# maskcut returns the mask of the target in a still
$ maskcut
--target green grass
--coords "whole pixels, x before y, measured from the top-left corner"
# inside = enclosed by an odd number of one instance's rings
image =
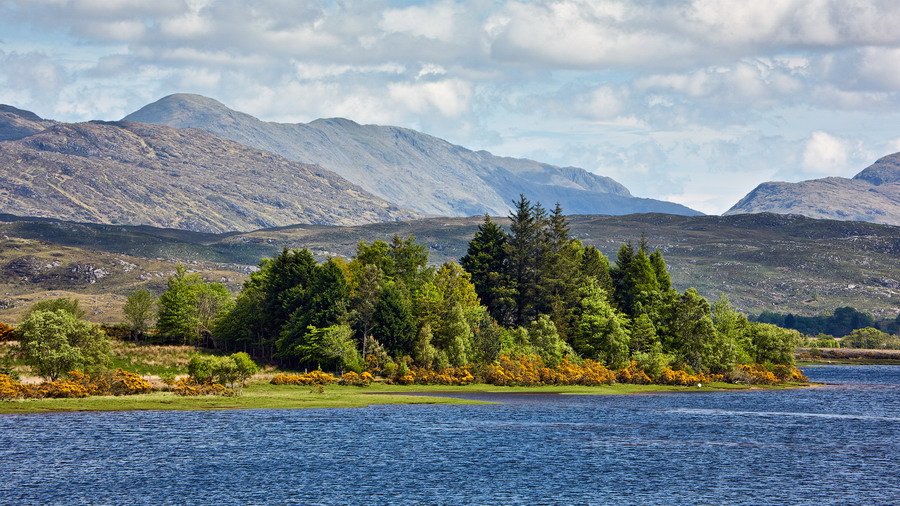
[[[665,392],[704,392],[720,390],[740,390],[752,388],[744,385],[716,383],[701,388],[679,386],[618,384],[594,387],[572,386],[504,387],[481,384],[464,386],[422,385],[411,386],[376,384],[366,387],[327,385],[322,393],[313,393],[311,387],[301,386],[272,385],[267,383],[254,383],[245,388],[242,396],[236,397],[203,396],[197,397],[180,397],[167,392],[122,397],[102,396],[79,399],[49,399],[4,401],[0,402],[0,414],[91,411],[174,410],[288,409],[325,408],[350,408],[389,404],[485,404],[479,401],[440,396],[444,393],[530,393],[596,395],[614,395]],[[793,388],[809,384],[791,384],[761,388]],[[407,395],[424,393],[434,395]]]

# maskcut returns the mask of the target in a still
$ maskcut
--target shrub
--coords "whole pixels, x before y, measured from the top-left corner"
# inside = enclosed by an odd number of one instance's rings
[[[22,385],[7,374],[0,374],[0,400],[11,400],[25,397],[27,393],[27,389]]]
[[[149,382],[140,377],[138,374],[122,370],[118,368],[112,376],[110,383],[110,392],[114,395],[130,395],[150,393],[153,389]]]
[[[29,392],[29,397],[42,398],[81,398],[88,397],[90,394],[86,387],[70,380],[58,380],[56,381],[44,382],[34,387],[34,392]]]
[[[277,374],[271,379],[271,384],[278,385],[324,385],[336,382],[336,378],[331,374],[317,370],[308,373],[300,374]]]
[[[372,375],[367,372],[360,374],[351,371],[343,374],[339,383],[343,385],[364,386],[368,386],[374,379]]]
[[[189,378],[180,378],[175,384],[172,391],[177,395],[182,396],[190,396],[211,395],[228,396],[235,395],[234,391],[229,390],[223,385],[216,383],[210,383],[200,384]]]

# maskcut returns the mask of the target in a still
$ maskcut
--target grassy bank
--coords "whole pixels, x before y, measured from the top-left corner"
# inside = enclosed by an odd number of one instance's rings
[[[387,404],[483,404],[478,401],[442,396],[443,393],[463,394],[490,393],[530,393],[596,395],[637,394],[660,392],[705,392],[719,390],[744,390],[752,387],[722,383],[706,384],[702,388],[681,386],[617,384],[591,387],[575,386],[503,387],[481,384],[463,386],[421,385],[410,386],[377,384],[362,388],[353,386],[327,385],[322,393],[313,393],[308,386],[278,386],[265,383],[254,383],[245,388],[242,396],[236,397],[202,396],[198,397],[180,397],[168,392],[157,392],[150,394],[116,397],[102,396],[75,399],[32,399],[0,402],[0,414],[90,411],[275,409],[338,408],[348,408]],[[795,388],[809,384],[783,384],[775,386],[755,386],[751,388]]]

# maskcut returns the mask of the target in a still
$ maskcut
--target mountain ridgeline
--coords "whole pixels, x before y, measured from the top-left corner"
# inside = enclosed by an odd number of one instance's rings
[[[373,125],[361,125],[346,119],[319,119],[307,124],[288,124],[265,122],[247,114],[233,110],[210,98],[189,94],[174,94],[148,105],[127,116],[124,120],[158,124],[172,127],[202,129],[243,144],[275,153],[295,161],[316,164],[335,172],[368,191],[401,207],[431,215],[468,216],[484,214],[505,215],[519,194],[525,194],[534,200],[548,204],[560,202],[567,211],[577,214],[604,214],[617,215],[646,212],[659,212],[684,215],[700,215],[696,211],[675,203],[633,197],[626,188],[614,180],[574,167],[558,167],[530,160],[500,157],[484,151],[473,151],[426,134],[405,128]]]
[[[0,212],[94,223],[148,225],[204,232],[246,231],[255,229],[301,223],[346,225],[409,219],[418,215],[386,202],[320,167],[295,162],[202,131],[128,122],[94,122],[70,124],[47,122],[17,111],[0,112],[5,120],[0,130],[5,139],[0,145]]]
[[[807,217],[871,222],[899,226],[900,222],[900,153],[894,153],[878,160],[853,178],[830,177],[793,183],[781,182],[768,182],[761,184],[725,213],[727,215],[768,212],[783,214],[799,214]]]

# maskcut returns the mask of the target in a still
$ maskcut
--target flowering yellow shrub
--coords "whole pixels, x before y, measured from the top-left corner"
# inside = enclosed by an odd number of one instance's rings
[[[473,383],[475,379],[468,367],[462,367],[458,368],[450,367],[437,371],[430,369],[415,367],[409,369],[408,374],[396,380],[402,384],[424,384],[457,385],[467,385]]]
[[[573,362],[567,358],[563,359],[556,368],[547,367],[538,355],[523,355],[514,360],[503,355],[495,364],[488,365],[485,372],[485,382],[501,386],[510,385],[532,386],[547,385],[579,385],[592,386],[610,384],[616,382],[616,374],[600,363],[592,360],[586,360],[580,365]]]
[[[808,377],[804,375],[802,371],[796,367],[790,365],[778,364],[773,367],[773,373],[779,381],[786,382],[808,382]]]
[[[366,386],[370,384],[375,378],[368,372],[364,372],[361,374],[351,371],[343,374],[339,383],[343,385]]]
[[[809,380],[800,370],[793,366],[780,364],[779,365],[745,364],[741,364],[733,373],[729,375],[729,380],[733,382],[752,384],[764,384],[771,385],[787,381],[804,382]]]
[[[84,398],[90,395],[88,389],[79,384],[69,380],[56,380],[58,381],[44,382],[32,388],[29,388],[28,396],[36,398]]]
[[[110,390],[113,395],[131,395],[149,393],[153,391],[153,389],[149,382],[140,377],[138,374],[126,371],[122,369],[117,369],[113,375],[110,384]]]
[[[216,383],[199,384],[189,378],[180,378],[175,384],[172,391],[177,395],[182,396],[218,395],[225,396],[229,396],[236,395],[236,393],[228,389],[223,385]]]
[[[314,385],[312,384],[323,385],[333,383],[337,381],[334,375],[317,370],[308,373],[300,374],[277,374],[271,379],[271,384],[278,385]]]
[[[22,385],[18,382],[14,380],[9,376],[5,374],[0,374],[0,400],[10,400],[25,397],[27,393],[27,388]]]
[[[10,339],[14,330],[14,328],[8,324],[0,321],[0,342],[6,341]]]
[[[620,369],[616,373],[616,380],[620,383],[643,384],[648,384],[652,383],[651,378],[646,374],[644,370],[638,367],[636,361],[631,361],[628,367]]]

